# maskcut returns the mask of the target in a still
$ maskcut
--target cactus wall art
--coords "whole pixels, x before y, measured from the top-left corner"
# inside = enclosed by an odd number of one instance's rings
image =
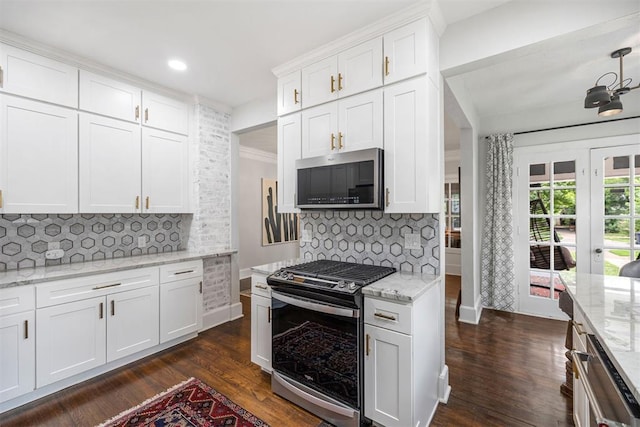
[[[297,241],[299,238],[299,219],[297,213],[279,213],[277,207],[277,181],[273,179],[262,178],[262,245],[265,246],[273,244]]]

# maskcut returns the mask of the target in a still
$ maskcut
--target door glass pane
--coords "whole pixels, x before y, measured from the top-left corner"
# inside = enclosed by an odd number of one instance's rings
[[[554,213],[560,215],[571,215],[575,214],[576,198],[576,189],[565,189],[561,190],[557,189],[553,192],[554,196]]]
[[[605,170],[604,181],[605,185],[625,183],[629,183],[630,169],[630,162],[631,156],[618,156],[614,157],[609,157],[604,160],[604,172]]]
[[[604,189],[604,211],[605,215],[629,215],[629,187],[609,187]]]
[[[633,187],[634,190],[635,208],[634,210],[636,215],[640,215],[640,185]]]
[[[604,247],[627,247],[630,242],[630,225],[628,219],[612,218],[608,218],[604,220]]]
[[[562,162],[555,162],[553,165],[554,169],[554,173],[553,180],[556,187],[562,187],[571,186],[575,187],[575,181],[576,177],[575,172],[575,161],[566,161]]]
[[[532,189],[529,194],[530,206],[530,213],[533,215],[546,215],[550,210],[550,190]]]

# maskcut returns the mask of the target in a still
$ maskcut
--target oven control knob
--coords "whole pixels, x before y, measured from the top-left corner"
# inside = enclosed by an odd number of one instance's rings
[[[280,271],[276,271],[274,274],[275,278],[276,277],[280,276]]]
[[[346,282],[342,280],[340,280],[337,284],[338,287],[341,288],[345,288],[346,286]]]
[[[351,290],[355,290],[357,287],[357,285],[353,282],[352,282],[348,284],[348,289]]]
[[[293,273],[289,273],[287,277],[287,279],[292,280],[294,279],[294,277]]]

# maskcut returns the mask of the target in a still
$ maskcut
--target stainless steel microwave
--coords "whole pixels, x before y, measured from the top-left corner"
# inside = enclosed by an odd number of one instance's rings
[[[296,207],[303,209],[360,209],[383,210],[383,149],[373,148],[296,160],[296,166],[297,188],[296,193]]]

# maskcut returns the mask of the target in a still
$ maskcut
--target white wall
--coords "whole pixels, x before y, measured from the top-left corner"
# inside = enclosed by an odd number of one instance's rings
[[[244,278],[250,276],[250,267],[287,259],[298,258],[299,254],[299,242],[284,243],[266,246],[262,246],[262,224],[261,179],[266,178],[276,179],[277,175],[276,155],[256,150],[251,150],[241,147],[240,151],[238,185],[239,266],[240,270],[240,277]]]

